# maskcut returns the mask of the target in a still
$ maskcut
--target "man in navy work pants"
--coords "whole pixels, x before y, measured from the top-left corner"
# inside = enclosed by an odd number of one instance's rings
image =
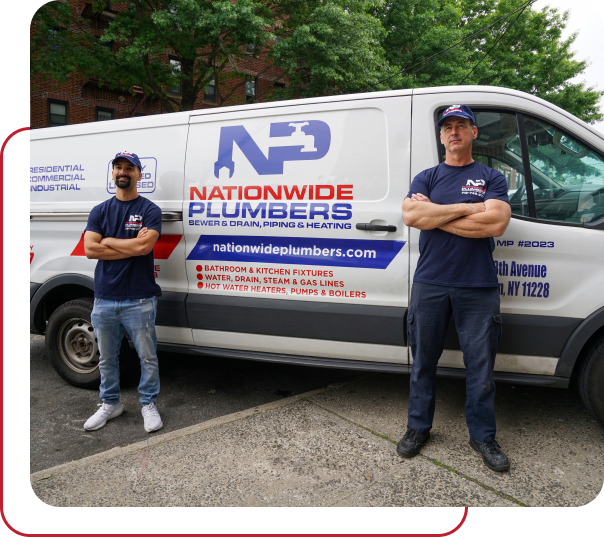
[[[478,133],[473,113],[467,105],[451,105],[439,121],[440,139],[446,150],[446,161],[415,176],[402,207],[405,225],[421,230],[419,245],[420,255],[412,286],[408,319],[409,336],[413,361],[410,385],[407,430],[397,447],[398,454],[408,458],[417,455],[422,445],[429,439],[435,408],[435,387],[437,363],[443,351],[446,331],[453,315],[466,368],[466,420],[469,430],[471,447],[481,454],[485,464],[494,471],[509,470],[509,461],[495,440],[496,426],[494,402],[495,390],[493,371],[498,342],[501,334],[501,319],[497,277],[492,256],[494,245],[493,237],[502,236],[509,222],[511,214],[505,178],[502,174],[472,159],[472,143]]]
[[[94,286],[94,305],[91,317],[100,352],[100,409],[82,426],[86,430],[96,430],[104,426],[107,421],[122,414],[123,408],[120,402],[119,349],[125,333],[131,338],[140,359],[141,375],[139,389],[145,431],[151,432],[162,428],[163,422],[155,405],[160,386],[156,344],[155,322],[157,297],[162,293],[154,278],[153,246],[160,236],[162,215],[158,206],[137,193],[137,182],[141,180],[141,164],[138,155],[125,151],[117,154],[112,163],[112,177],[116,187],[115,196],[93,208],[88,219],[84,239],[86,258],[99,260],[95,269]]]

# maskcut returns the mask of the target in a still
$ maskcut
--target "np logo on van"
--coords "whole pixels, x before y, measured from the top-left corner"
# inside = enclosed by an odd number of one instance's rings
[[[243,125],[221,127],[218,154],[218,158],[214,166],[214,174],[216,178],[225,177],[227,169],[229,178],[233,176],[235,169],[235,163],[232,157],[233,145],[236,144],[257,173],[261,175],[278,175],[284,173],[284,162],[289,161],[319,160],[325,156],[329,150],[331,141],[331,132],[327,123],[317,120],[296,122],[279,122],[270,124],[269,136],[274,143],[269,147],[267,157],[262,151]]]
[[[139,158],[142,167],[141,172],[141,181],[138,182],[137,189],[138,193],[153,193],[156,189],[157,160],[153,157],[146,157],[142,158]],[[107,192],[110,194],[115,194],[116,190],[116,185],[112,178],[112,170],[111,161],[109,161],[107,173]]]

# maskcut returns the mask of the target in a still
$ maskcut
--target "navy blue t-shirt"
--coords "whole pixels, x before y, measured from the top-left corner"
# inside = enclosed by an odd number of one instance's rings
[[[149,298],[155,296],[161,296],[161,287],[156,284],[154,276],[154,265],[153,250],[144,256],[137,256],[116,260],[98,260],[94,279],[95,289],[94,294],[96,298],[121,300]],[[89,216],[86,230],[98,233],[104,238],[108,237],[120,239],[129,239],[136,238],[141,228],[146,227],[150,230],[156,230],[161,234],[162,213],[159,207],[147,199],[139,195],[135,200],[125,201],[120,201],[115,196],[93,208]]]
[[[437,229],[421,230],[419,244],[420,255],[414,278],[416,282],[455,287],[497,287],[498,283],[492,255],[494,248],[494,238],[466,238]],[[506,181],[502,173],[477,162],[464,166],[452,166],[442,163],[417,175],[412,182],[408,197],[416,193],[424,194],[434,203],[444,205],[450,204],[483,202],[492,199],[498,199],[509,203]]]

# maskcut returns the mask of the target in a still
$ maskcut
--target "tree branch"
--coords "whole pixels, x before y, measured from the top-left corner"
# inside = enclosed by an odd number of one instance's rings
[[[171,111],[174,111],[174,107],[170,103],[170,99],[166,96],[164,91],[157,83],[150,67],[150,62],[148,53],[142,57],[145,71],[149,85],[155,95],[166,108]],[[140,0],[134,0],[138,22],[142,25],[142,6]]]

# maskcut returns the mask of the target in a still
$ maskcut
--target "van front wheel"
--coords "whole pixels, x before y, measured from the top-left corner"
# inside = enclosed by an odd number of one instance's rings
[[[57,373],[69,383],[77,387],[91,389],[98,389],[100,382],[99,360],[100,356],[97,339],[91,321],[91,315],[93,308],[93,298],[84,297],[64,304],[57,308],[50,317],[46,331],[46,344],[51,364]],[[120,372],[120,377],[122,384],[129,385],[137,382],[140,377],[140,367],[136,351],[130,348],[128,341],[125,337],[121,343],[119,354]]]
[[[604,427],[604,337],[600,337],[592,347],[589,352],[584,362],[580,371],[578,386],[581,397],[584,403],[600,424]]]
[[[82,298],[65,303],[56,309],[50,317],[46,332],[46,343],[50,361],[54,369],[64,380],[77,387],[93,389],[98,388],[100,382],[99,359],[100,354],[94,331],[91,322],[91,315],[93,307],[93,301],[89,298]]]

